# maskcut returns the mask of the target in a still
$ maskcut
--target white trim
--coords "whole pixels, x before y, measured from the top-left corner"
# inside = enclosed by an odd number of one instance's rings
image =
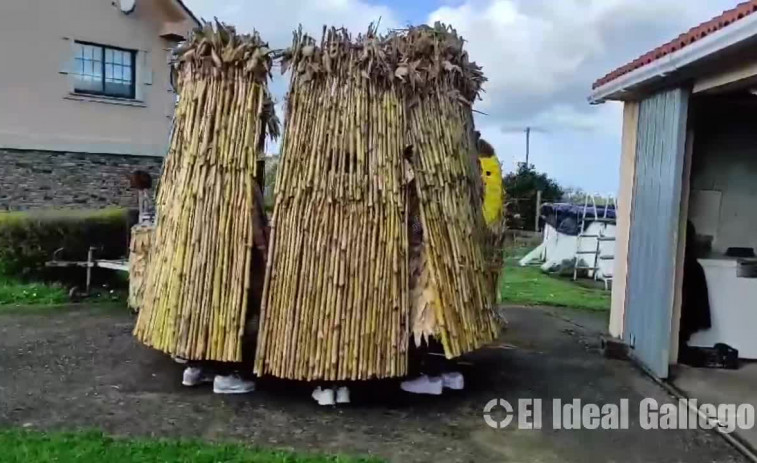
[[[611,302],[611,309],[608,329],[611,336],[620,339],[624,339],[625,310],[627,305],[628,261],[632,209],[635,184],[636,158],[640,102],[625,102],[623,110],[623,120],[620,167],[619,176],[620,180],[616,211],[615,256],[614,263]]]
[[[135,96],[134,100],[144,102],[145,98],[145,74],[144,76],[145,68],[145,52],[142,50],[137,50],[134,55],[134,61],[133,65],[135,68],[135,80],[134,84],[135,88]]]
[[[136,71],[141,75],[142,79],[142,85],[153,85],[154,74],[152,69],[151,62],[152,56],[150,50],[140,50],[137,54],[137,59],[138,63]]]
[[[63,41],[67,42],[67,46],[69,51],[67,55],[64,59],[58,73],[66,75],[72,72],[74,64],[73,61],[74,61],[75,51],[74,42],[70,38],[66,37],[62,37]]]
[[[62,98],[64,99],[75,101],[100,103],[143,108],[147,106],[144,101],[137,99],[130,99],[99,95],[94,95],[72,92]]]
[[[47,137],[43,139],[32,135],[6,133],[0,132],[0,150],[5,149],[82,153],[124,155],[155,157],[165,157],[168,147],[167,143],[163,145],[154,145],[102,140],[85,140],[77,138],[60,136]]]
[[[695,83],[692,93],[712,92],[744,84],[753,79],[757,76],[757,61],[752,61],[747,63],[741,63],[738,67],[729,69],[716,74],[698,79]]]
[[[592,104],[604,102],[608,100],[623,100],[626,93],[635,87],[662,79],[671,73],[725,49],[757,36],[757,13],[753,13],[697,41],[631,72],[621,76],[595,89],[588,98]]]

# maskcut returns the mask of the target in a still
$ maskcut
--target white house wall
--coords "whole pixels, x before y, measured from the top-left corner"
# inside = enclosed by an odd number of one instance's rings
[[[2,46],[0,76],[0,148],[161,156],[165,154],[174,104],[174,96],[171,92],[167,56],[172,43],[158,37],[165,21],[177,21],[181,17],[169,18],[168,13],[176,14],[176,9],[163,0],[137,0],[136,10],[128,16],[120,12],[116,2],[100,0],[3,0],[0,4],[0,42]],[[68,75],[73,61],[73,43],[77,40],[137,50],[137,101],[116,101],[73,95],[72,81]],[[193,24],[179,21],[189,31]]]

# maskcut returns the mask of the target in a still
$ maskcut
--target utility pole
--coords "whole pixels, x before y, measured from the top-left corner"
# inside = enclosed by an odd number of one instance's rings
[[[526,158],[525,162],[527,167],[529,166],[530,148],[530,139],[531,127],[526,127],[525,131],[526,135]]]
[[[525,143],[525,165],[530,167],[530,137],[532,133],[547,133],[547,131],[539,127],[529,126],[518,126],[510,128],[505,127],[501,130],[505,133],[521,134],[525,132],[526,138]],[[519,166],[524,164],[523,162],[517,162]]]

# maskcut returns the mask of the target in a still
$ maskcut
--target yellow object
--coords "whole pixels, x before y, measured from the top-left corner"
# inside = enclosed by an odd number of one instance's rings
[[[505,196],[505,192],[502,180],[502,173],[500,163],[496,156],[480,156],[481,173],[484,184],[484,191],[483,212],[486,224],[491,226],[501,221]]]

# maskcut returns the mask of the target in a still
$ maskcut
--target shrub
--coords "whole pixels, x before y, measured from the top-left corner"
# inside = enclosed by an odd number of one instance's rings
[[[45,270],[45,262],[51,259],[56,250],[64,248],[58,257],[62,260],[85,260],[90,246],[97,247],[97,258],[116,259],[127,255],[130,219],[129,210],[120,208],[108,208],[99,210],[53,210],[22,212],[8,212],[0,213],[0,274],[9,275],[27,279],[50,275]]]
[[[532,229],[535,223],[536,213],[537,192],[542,190],[542,203],[559,201],[563,195],[563,190],[557,182],[549,177],[544,173],[537,172],[532,165],[521,164],[516,172],[508,173],[503,180],[508,202],[509,202],[506,213],[506,223],[510,229]]]

